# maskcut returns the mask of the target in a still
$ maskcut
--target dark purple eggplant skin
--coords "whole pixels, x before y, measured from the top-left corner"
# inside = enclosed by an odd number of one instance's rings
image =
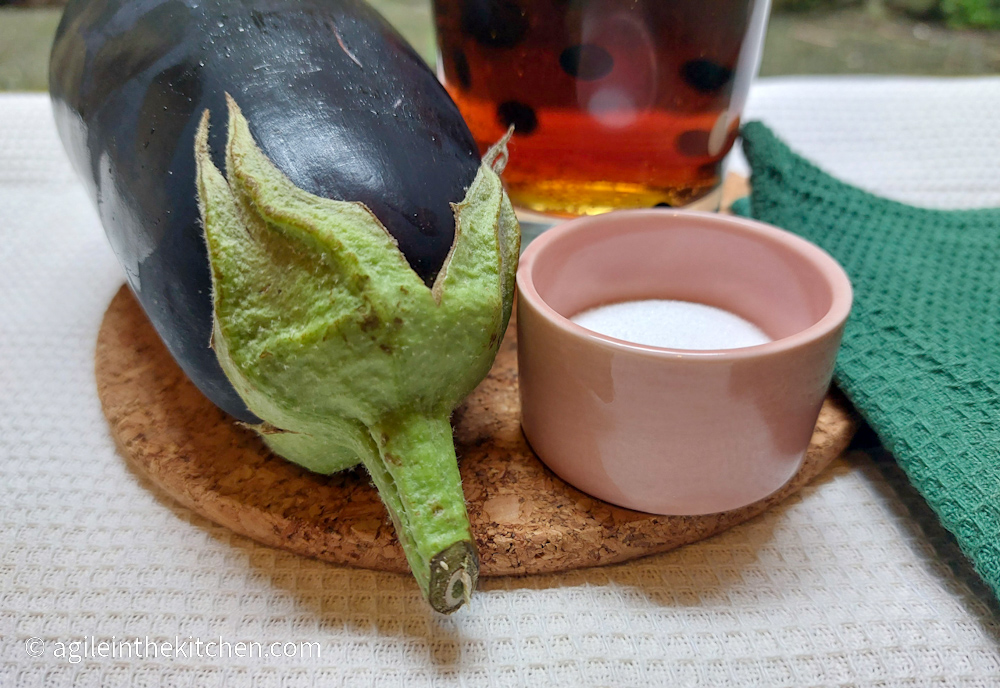
[[[455,234],[451,203],[460,203],[480,166],[477,147],[458,110],[427,65],[377,12],[360,0],[70,0],[56,34],[50,64],[50,90],[57,127],[70,159],[95,201],[104,228],[136,296],[176,361],[205,395],[226,412],[245,422],[257,422],[230,384],[209,345],[212,323],[210,274],[197,203],[193,146],[198,119],[206,108],[212,112],[210,144],[216,166],[224,169],[228,91],[240,106],[261,149],[299,188],[326,198],[363,202],[385,225],[416,272],[430,283],[446,258]]]

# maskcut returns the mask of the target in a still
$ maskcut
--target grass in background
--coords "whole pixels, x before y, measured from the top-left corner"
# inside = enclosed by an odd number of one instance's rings
[[[0,9],[0,90],[47,90],[47,68],[51,44],[61,13],[61,8],[26,8],[4,7]]]
[[[938,76],[993,75],[1000,73],[1000,31],[950,29],[942,24],[920,21],[897,14],[874,14],[865,8],[854,7],[837,10],[816,10],[808,12],[771,13],[760,73],[764,76],[791,74],[897,74]]]
[[[763,76],[791,74],[867,74],[976,75],[1000,73],[1000,32],[981,30],[951,30],[942,24],[919,21],[896,13],[873,13],[861,7],[772,13],[761,70]],[[61,7],[21,8],[0,6],[0,90],[46,90],[48,55],[52,39],[61,14]],[[436,58],[429,0],[371,0],[430,63]],[[996,0],[975,0],[989,4]]]

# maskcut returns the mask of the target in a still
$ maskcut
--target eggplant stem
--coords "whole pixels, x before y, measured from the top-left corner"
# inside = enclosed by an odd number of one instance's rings
[[[469,523],[448,413],[430,415],[417,414],[398,416],[383,420],[371,433],[376,450],[364,461],[393,521],[399,541],[422,592],[436,611],[448,614],[460,608],[469,598],[478,578],[479,564]]]

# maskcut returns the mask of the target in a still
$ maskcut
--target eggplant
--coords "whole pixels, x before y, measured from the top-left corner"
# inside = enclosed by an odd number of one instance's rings
[[[479,149],[455,105],[422,59],[376,11],[360,0],[70,0],[57,30],[50,59],[50,91],[58,131],[78,175],[84,180],[130,286],[174,358],[206,396],[240,421],[260,422],[237,395],[207,344],[212,331],[211,285],[195,190],[194,136],[203,110],[226,113],[226,92],[239,103],[264,154],[299,188],[325,198],[363,202],[392,233],[412,267],[427,282],[432,281],[451,248],[455,230],[450,204],[460,202],[480,167]],[[222,165],[226,131],[218,126],[209,138],[216,165]]]
[[[436,610],[449,613],[464,604],[475,585],[479,567],[460,485],[449,414],[489,371],[509,319],[520,238],[517,221],[498,176],[506,160],[506,137],[480,161],[472,135],[434,74],[378,13],[359,0],[70,0],[55,37],[50,68],[50,90],[57,127],[70,159],[88,188],[129,284],[174,358],[208,398],[236,419],[254,428],[277,454],[324,474],[364,464],[379,490],[421,590]]]

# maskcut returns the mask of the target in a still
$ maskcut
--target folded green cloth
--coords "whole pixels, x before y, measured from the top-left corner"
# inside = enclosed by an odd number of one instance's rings
[[[836,366],[836,380],[973,563],[978,573],[1000,598],[1000,209],[942,211],[913,207],[873,195],[839,181],[794,153],[765,126],[754,121],[743,128],[743,147],[752,170],[752,194],[733,210],[793,232],[823,247],[844,266],[855,288],[855,301]]]

